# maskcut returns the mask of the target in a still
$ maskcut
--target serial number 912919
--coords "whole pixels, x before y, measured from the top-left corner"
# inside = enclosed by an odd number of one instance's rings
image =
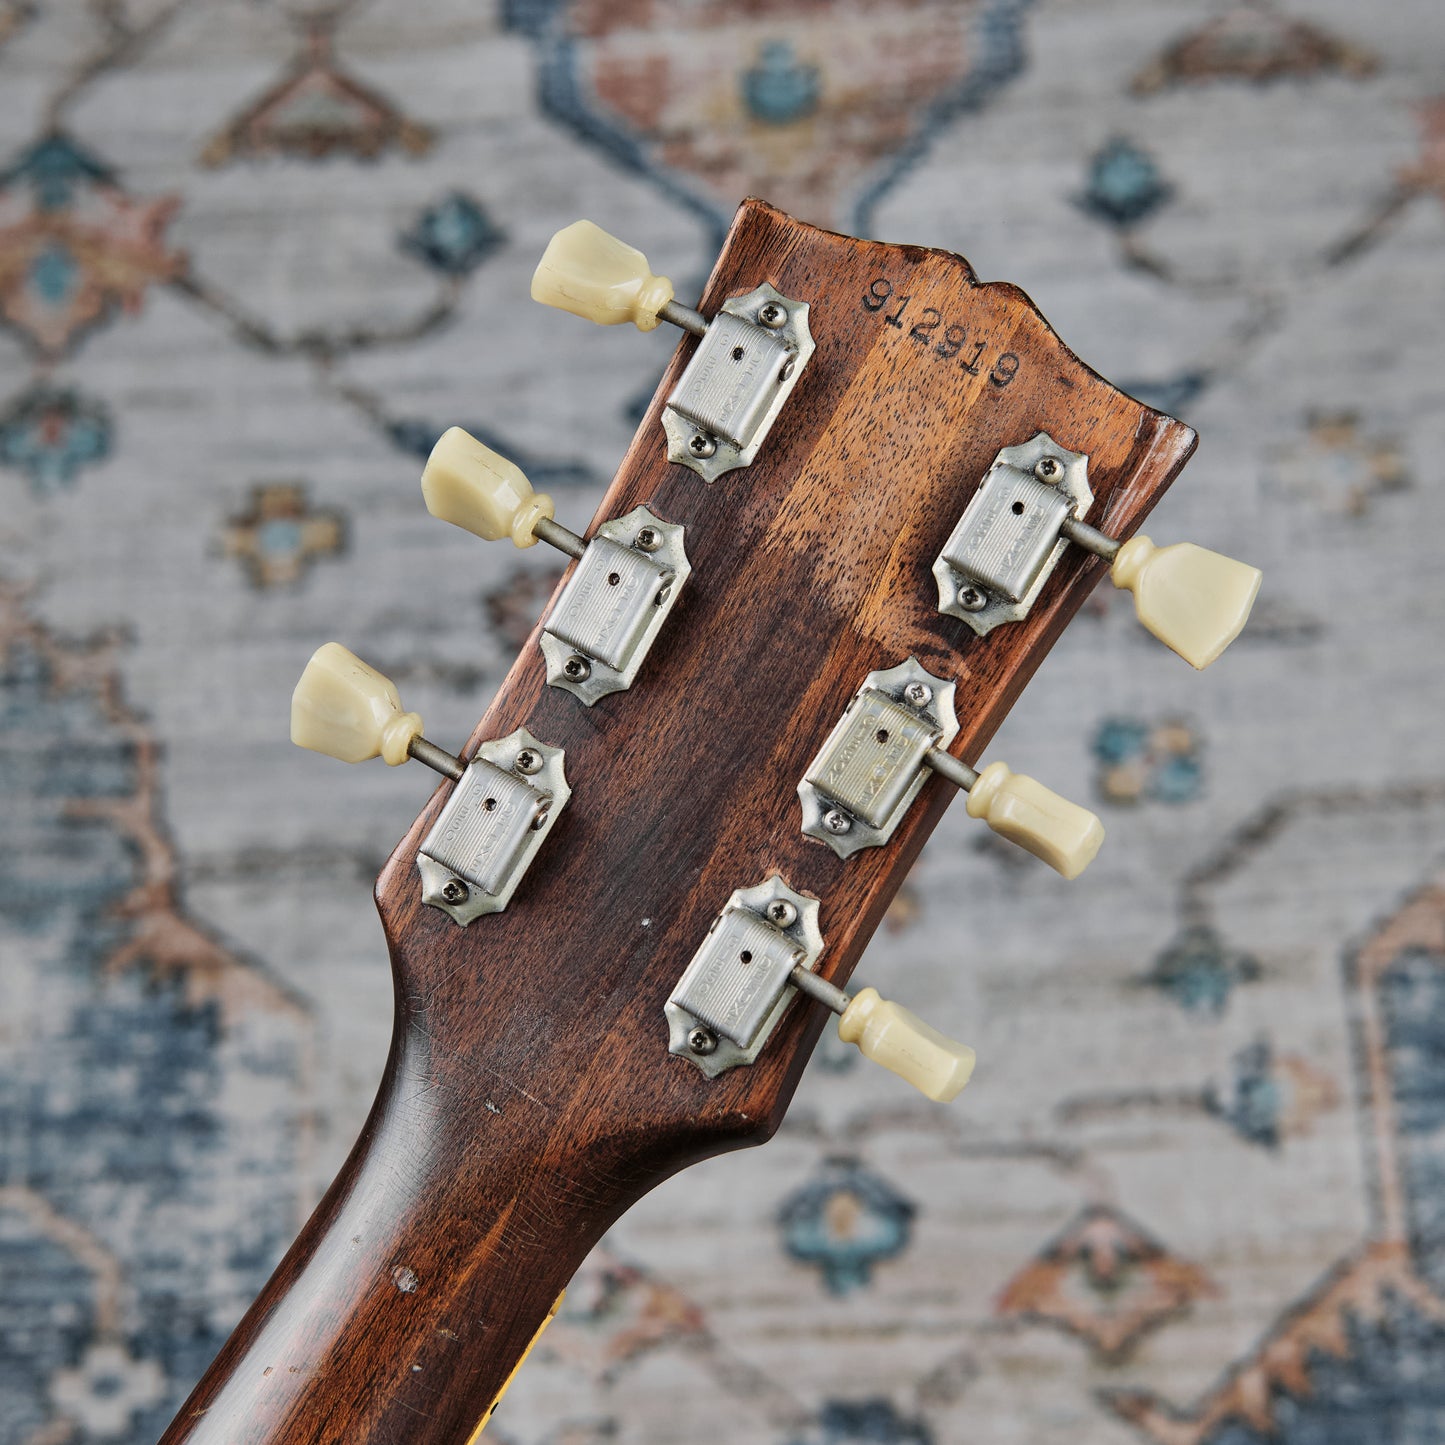
[[[908,294],[895,297],[895,286],[885,277],[877,277],[862,296],[862,305],[867,311],[878,312],[887,307],[890,314],[883,315],[885,323],[901,330],[924,347],[930,355],[943,360],[957,359],[961,369],[974,377],[985,374],[983,359],[988,347],[988,339],[970,340],[967,328],[959,323],[946,324],[943,312],[932,306],[922,308],[911,327],[903,319],[913,297]],[[1018,373],[1021,360],[1016,353],[1005,351],[996,355],[986,374],[989,382],[1000,388],[1008,385]]]

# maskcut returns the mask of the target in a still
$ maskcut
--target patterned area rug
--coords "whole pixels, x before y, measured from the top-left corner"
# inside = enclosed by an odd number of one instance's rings
[[[1197,426],[1204,443],[1150,530],[1248,558],[1268,577],[1251,631],[1203,678],[1140,634],[1124,597],[1099,595],[1071,629],[1006,726],[997,753],[1097,806],[1111,835],[1098,864],[1074,885],[1018,861],[952,810],[858,972],[979,1048],[978,1079],[953,1108],[932,1108],[827,1038],[776,1141],[675,1178],[613,1229],[489,1429],[497,1445],[946,1445],[1441,1445],[1445,1440],[1445,612],[1445,12],[1437,0],[811,0],[502,0],[338,0],[0,0],[0,962],[0,1443],[150,1445],[271,1270],[359,1130],[387,1049],[392,991],[370,880],[432,787],[422,769],[345,769],[287,744],[288,694],[309,651],[336,636],[393,676],[441,742],[466,736],[553,585],[550,559],[482,546],[426,517],[415,479],[440,429],[461,422],[518,460],[576,526],[590,517],[674,343],[539,311],[526,285],[548,235],[583,214],[637,243],[690,300],[738,198],[755,191],[813,222],[964,252],[984,277],[1019,282],[1078,353],[1120,385]]]

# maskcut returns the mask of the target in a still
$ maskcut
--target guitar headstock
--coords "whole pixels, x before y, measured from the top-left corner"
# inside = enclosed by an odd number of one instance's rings
[[[576,1215],[572,1264],[625,1205],[686,1162],[768,1136],[779,1122],[831,1006],[866,1052],[940,1098],[964,1083],[972,1057],[865,990],[852,1005],[841,991],[895,892],[954,793],[966,788],[968,810],[1071,877],[1091,859],[1102,835],[1095,818],[997,763],[973,769],[1022,688],[1105,570],[1136,593],[1142,620],[1199,667],[1242,627],[1259,574],[1197,548],[1157,549],[1133,533],[1194,449],[1194,432],[1113,388],[1074,357],[1017,287],[978,283],[966,261],[943,251],[847,239],[749,200],[740,208],[697,311],[678,305],[638,253],[582,227],[559,233],[533,293],[598,321],[677,322],[685,336],[585,536],[561,527],[518,470],[457,431],[440,441],[423,482],[432,511],[494,540],[553,543],[578,559],[457,758],[428,743],[382,679],[323,649],[298,696],[300,742],[349,757],[419,758],[448,775],[381,873],[376,892],[397,978],[397,1037],[373,1128],[404,1128],[417,1157],[445,1157],[443,1215],[503,1220],[523,1197],[550,1219]]]

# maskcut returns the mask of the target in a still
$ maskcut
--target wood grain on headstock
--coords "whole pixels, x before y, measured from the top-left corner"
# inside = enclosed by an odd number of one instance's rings
[[[361,1140],[309,1224],[163,1441],[213,1445],[458,1445],[468,1439],[561,1289],[608,1224],[660,1179],[710,1153],[766,1139],[778,1125],[826,1014],[797,1002],[754,1065],[711,1080],[668,1051],[662,1004],[728,895],[775,872],[822,903],[823,975],[842,985],[952,793],[933,778],[889,845],[844,860],[801,834],[796,782],[866,673],[909,657],[958,682],[956,755],[973,762],[1105,566],[1071,548],[1026,620],[980,637],[938,611],[930,565],[997,451],[1047,430],[1064,448],[1088,454],[1096,526],[1129,536],[1192,451],[1193,431],[1112,389],[1069,352],[1016,287],[977,284],[966,262],[944,251],[862,242],[813,229],[753,200],[741,207],[701,304],[705,313],[764,281],[809,304],[817,351],[754,465],[709,485],[665,456],[659,409],[696,342],[684,338],[595,521],[645,505],[685,528],[694,575],[633,688],[588,708],[546,684],[535,631],[464,751],[521,726],[564,750],[574,797],[507,910],[463,928],[419,901],[415,851],[452,785],[441,786],[383,871],[376,892],[396,971],[397,1026],[382,1088]]]

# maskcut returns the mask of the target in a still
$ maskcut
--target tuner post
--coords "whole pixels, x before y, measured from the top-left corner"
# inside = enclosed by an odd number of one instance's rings
[[[658,315],[660,319],[668,322],[700,338],[707,333],[709,326],[707,319],[698,311],[672,300],[659,308]]]
[[[421,716],[403,709],[395,683],[337,642],[327,642],[312,655],[292,695],[290,734],[294,744],[352,764],[380,756],[391,767],[412,759],[457,782],[464,775],[465,765],[455,756],[424,738]]]

